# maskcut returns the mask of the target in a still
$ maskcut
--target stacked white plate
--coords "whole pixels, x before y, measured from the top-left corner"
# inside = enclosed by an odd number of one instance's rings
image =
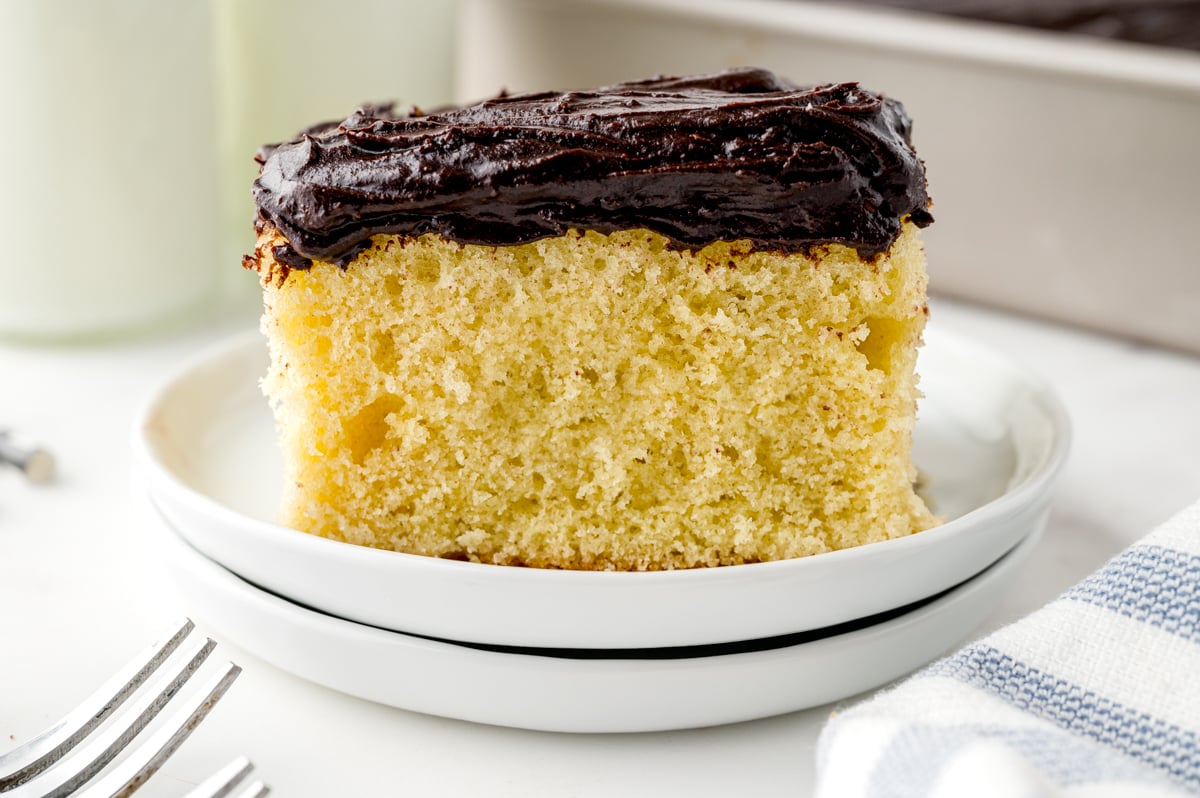
[[[924,664],[959,643],[986,617],[1044,528],[1051,487],[1067,452],[1068,426],[1060,403],[1037,379],[982,347],[931,329],[919,363],[924,393],[913,449],[928,497],[946,524],[910,537],[804,559],[719,568],[645,573],[572,572],[493,566],[372,550],[310,536],[275,524],[282,469],[270,412],[257,384],[267,367],[266,344],[257,333],[238,338],[184,366],[153,397],[134,431],[136,460],[156,522],[153,535],[190,611],[245,649],[300,677],[363,698],[430,714],[525,728],[577,732],[663,730],[748,720],[826,703],[881,685]]]

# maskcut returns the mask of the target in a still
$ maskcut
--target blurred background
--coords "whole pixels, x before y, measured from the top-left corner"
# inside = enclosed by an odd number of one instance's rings
[[[250,184],[255,175],[254,152],[318,121],[345,117],[359,103],[392,99],[426,108],[512,91],[584,87],[666,73],[697,73],[744,65],[766,66],[800,84],[854,80],[903,100],[915,122],[914,143],[927,164],[937,223],[927,233],[933,292],[1200,353],[1200,260],[1192,240],[1200,163],[1200,3],[1189,0],[884,0],[868,3],[785,0],[290,0],[93,0],[6,0],[0,4],[0,80],[7,100],[0,145],[10,156],[0,211],[9,251],[0,262],[0,336],[72,341],[155,329],[225,307],[252,307],[258,286],[237,264],[252,247]]]

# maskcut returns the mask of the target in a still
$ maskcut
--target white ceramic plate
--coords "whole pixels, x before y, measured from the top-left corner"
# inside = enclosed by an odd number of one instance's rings
[[[231,642],[286,671],[344,693],[403,709],[490,724],[559,732],[636,732],[701,727],[761,718],[828,703],[879,686],[917,668],[960,643],[985,618],[1040,536],[1034,533],[979,576],[916,609],[861,629],[802,643],[742,653],[662,659],[594,659],[498,652],[420,638],[358,624],[310,610],[257,588],[201,555],[159,518],[154,534],[169,576],[190,613],[213,627]]]
[[[329,614],[386,629],[450,640],[506,645],[577,648],[629,648],[695,645],[763,638],[825,627],[879,613],[934,595],[979,573],[1045,521],[1050,489],[1067,450],[1067,422],[1059,402],[1039,381],[981,346],[930,329],[920,361],[924,398],[914,442],[914,458],[927,478],[934,509],[950,521],[942,526],[906,538],[795,560],[708,569],[642,573],[572,572],[484,565],[374,550],[307,535],[272,523],[279,498],[282,468],[269,409],[256,384],[267,368],[266,345],[258,334],[241,337],[181,368],[153,397],[134,431],[136,459],[154,502],[175,529],[204,554],[257,586]]]

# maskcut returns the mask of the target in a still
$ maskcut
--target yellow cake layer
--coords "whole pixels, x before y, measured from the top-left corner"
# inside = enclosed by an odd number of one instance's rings
[[[261,235],[254,265],[262,273],[272,368],[263,385],[276,413],[286,470],[281,522],[321,536],[398,551],[500,564],[579,569],[661,569],[754,562],[803,556],[906,535],[936,523],[914,491],[910,449],[918,392],[913,368],[926,315],[924,255],[915,226],[908,223],[890,251],[870,261],[837,244],[803,255],[755,252],[745,243],[715,243],[699,251],[677,251],[652,232],[578,233],[511,247],[459,245],[429,234],[414,239],[381,235],[345,269],[323,262],[290,273],[272,260],[272,246],[284,242],[271,228]]]

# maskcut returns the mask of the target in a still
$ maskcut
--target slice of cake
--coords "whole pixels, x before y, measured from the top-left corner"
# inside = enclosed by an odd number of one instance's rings
[[[918,394],[914,369],[926,311],[924,256],[917,229],[930,223],[923,165],[910,147],[910,122],[899,104],[850,83],[799,89],[762,70],[739,70],[706,77],[650,80],[582,92],[505,95],[467,108],[403,115],[372,106],[266,151],[254,191],[260,215],[258,245],[245,264],[261,275],[272,366],[264,384],[276,416],[287,473],[281,522],[320,536],[397,551],[499,564],[578,569],[660,569],[747,563],[809,555],[912,534],[936,522],[914,490],[910,446]]]

